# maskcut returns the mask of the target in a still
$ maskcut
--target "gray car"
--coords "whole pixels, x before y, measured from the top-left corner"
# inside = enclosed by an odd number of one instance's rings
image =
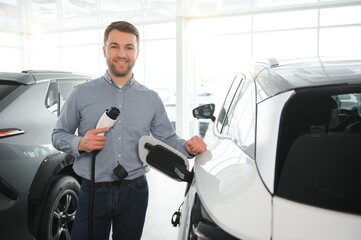
[[[51,141],[51,134],[63,104],[66,98],[75,85],[91,80],[91,76],[66,72],[44,71],[24,71],[20,73],[0,73],[0,238],[4,240],[21,239],[70,239],[70,234],[78,202],[79,180],[71,168],[75,158],[53,148]]]

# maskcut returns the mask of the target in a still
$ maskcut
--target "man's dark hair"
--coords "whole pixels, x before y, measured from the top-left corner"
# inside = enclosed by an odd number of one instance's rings
[[[110,32],[114,29],[119,31],[128,33],[133,34],[136,36],[136,40],[139,47],[139,34],[138,30],[135,26],[128,22],[124,21],[115,21],[117,22],[113,22],[105,29],[104,36],[104,45],[105,45],[108,38]]]

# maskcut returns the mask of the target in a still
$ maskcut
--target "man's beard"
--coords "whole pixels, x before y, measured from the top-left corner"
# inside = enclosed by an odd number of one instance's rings
[[[118,71],[115,65],[115,64],[110,63],[109,66],[110,64],[110,70],[114,76],[119,77],[124,77],[128,75],[130,73],[131,73],[134,66],[135,65],[134,62],[132,63],[130,63],[124,71]]]
[[[129,67],[124,71],[121,72],[116,69],[116,66],[115,68],[113,64],[110,68],[111,71],[114,76],[119,77],[124,77],[128,75],[131,71],[132,69]]]

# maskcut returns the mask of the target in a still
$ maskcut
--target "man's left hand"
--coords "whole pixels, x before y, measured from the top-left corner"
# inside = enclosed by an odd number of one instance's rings
[[[193,136],[192,138],[186,141],[185,146],[188,153],[192,155],[197,155],[205,151],[206,151],[207,146],[203,139],[198,136]]]

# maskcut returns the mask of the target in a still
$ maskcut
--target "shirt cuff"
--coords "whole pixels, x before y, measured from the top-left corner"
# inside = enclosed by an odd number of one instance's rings
[[[81,152],[80,154],[78,147],[80,140],[82,137],[77,136],[75,137],[74,137],[71,143],[71,147],[72,151],[76,157],[80,156]]]
[[[187,151],[188,157],[189,158],[193,158],[197,155],[194,155],[190,153]]]

